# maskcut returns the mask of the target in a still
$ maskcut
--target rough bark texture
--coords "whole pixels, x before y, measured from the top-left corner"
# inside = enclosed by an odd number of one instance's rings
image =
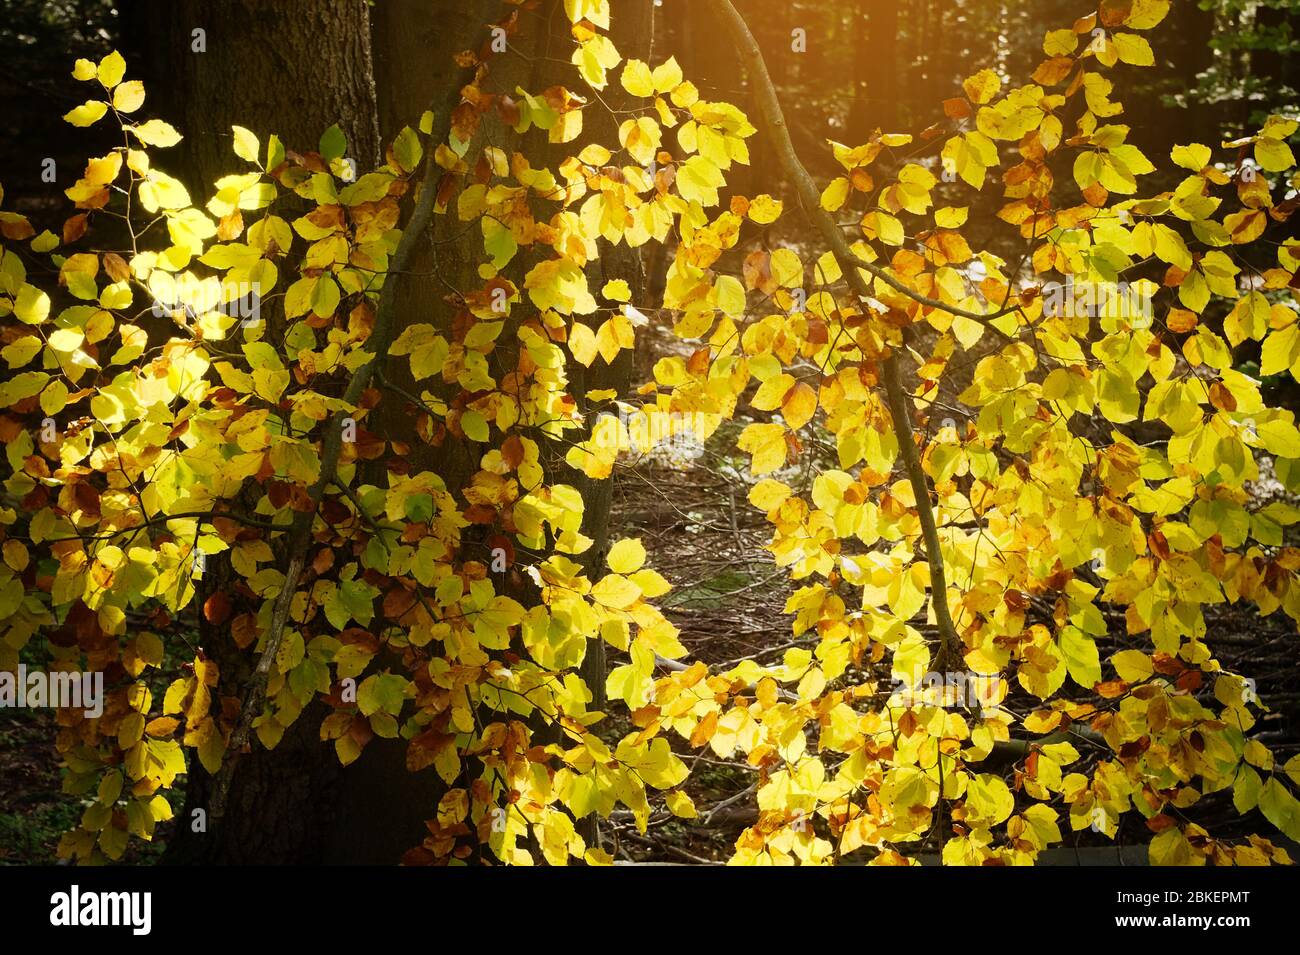
[[[292,149],[314,149],[322,131],[337,122],[346,134],[361,171],[373,165],[379,153],[365,0],[309,0],[291,5],[263,0],[183,0],[175,3],[144,3],[128,9],[137,26],[151,37],[145,71],[154,100],[151,105],[173,121],[186,137],[169,159],[197,196],[210,193],[213,180],[243,167],[231,151],[230,125],[249,127],[264,140],[273,131]],[[273,752],[253,742],[233,779],[221,824],[209,819],[206,831],[194,832],[195,810],[210,811],[214,779],[195,763],[188,781],[186,805],[168,849],[168,862],[283,863],[322,861],[338,797],[339,766],[331,750],[320,742],[318,729],[327,707],[313,703],[287,731]],[[228,619],[212,624],[202,618],[199,643],[221,668],[223,694],[245,685],[255,660],[231,640]],[[199,601],[216,592],[234,593],[231,571],[225,562],[214,558],[200,587]],[[204,52],[194,51],[194,29],[203,29]]]
[[[509,8],[499,0],[387,0],[373,8],[372,34],[378,95],[378,122],[384,142],[390,141],[405,125],[415,126],[426,109],[434,109],[433,140],[446,139],[451,110],[457,104],[464,73],[452,60],[458,51],[479,48],[488,34],[486,25],[497,21]],[[323,838],[323,862],[392,864],[424,838],[424,820],[433,816],[444,785],[432,768],[415,773],[406,768],[406,741],[376,738],[341,776],[337,787],[335,821]],[[395,335],[411,324],[430,323],[448,335],[456,309],[447,296],[475,287],[476,246],[481,253],[481,236],[449,216],[439,215],[427,230],[427,241],[418,246],[396,296]],[[477,466],[478,457],[471,445],[450,438],[438,449],[429,448],[415,433],[416,415],[396,393],[388,393],[366,425],[390,441],[409,443],[411,468],[439,473],[449,488],[458,488]],[[530,86],[531,64],[517,56],[494,59],[492,81]],[[411,395],[436,388],[435,381],[413,383],[405,359],[386,362],[383,377]],[[400,661],[389,659],[378,663],[400,672]],[[382,475],[371,473],[366,480],[382,484]],[[530,42],[526,35],[511,45]]]
[[[374,739],[354,765],[339,769],[332,750],[316,737],[322,714],[314,705],[304,712],[274,751],[267,753],[256,742],[238,764],[221,828],[202,835],[191,832],[189,809],[204,807],[211,798],[212,778],[198,769],[191,779],[187,803],[169,853],[170,860],[230,863],[392,863],[421,839],[424,820],[433,814],[442,785],[431,769],[414,774],[405,769],[405,741]],[[268,53],[248,76],[265,67],[265,60],[292,63],[297,56],[319,57],[336,42],[347,49],[334,59],[355,64],[354,86],[371,98],[368,106],[355,105],[352,126],[341,123],[352,141],[362,141],[368,128],[378,127],[385,142],[431,107],[435,110],[434,139],[443,138],[464,77],[452,55],[483,43],[485,27],[510,9],[497,0],[460,1],[390,0],[374,8],[371,32],[339,29],[315,34],[309,49],[301,45],[298,21],[269,15],[263,3],[226,1],[232,13],[254,9],[287,34],[282,44],[264,32],[253,46]],[[205,106],[244,75],[237,57],[215,78],[199,71],[183,78],[186,127],[196,132],[189,159],[194,180],[210,180],[230,168],[223,130],[236,121],[260,134],[277,129],[287,144],[311,148],[321,129],[342,118],[318,114],[295,140],[294,98],[256,97],[265,118],[254,119],[234,106],[229,119],[214,119]],[[456,310],[454,293],[475,287],[482,240],[452,217],[439,216],[411,264],[397,295],[396,335],[408,324],[429,321],[448,331]],[[561,80],[548,58],[568,40],[559,3],[549,0],[537,12],[524,14],[510,54],[493,61],[493,86],[539,88]],[[615,0],[616,42],[628,56],[647,56],[652,13],[651,0]],[[480,450],[451,440],[438,450],[413,450],[413,467],[435,470],[455,489],[476,466]],[[586,533],[598,541],[592,552],[593,571],[603,563],[608,527],[609,487],[577,477],[587,505]],[[626,277],[639,301],[643,274],[636,251],[610,248],[589,279],[597,289],[609,277]],[[367,426],[388,438],[421,447],[412,430],[414,417],[391,394]],[[574,393],[598,387],[625,389],[631,370],[629,354],[614,366],[578,372]],[[249,654],[232,647],[227,634],[206,633],[204,639],[227,673],[251,669]],[[190,33],[192,0],[184,0],[168,19],[172,55]],[[300,84],[321,78],[326,88],[303,102],[361,102],[331,95],[336,78],[300,72]],[[418,392],[403,361],[389,363],[383,374],[404,389]],[[605,141],[614,140],[615,124],[592,107],[589,121]],[[593,651],[588,677],[593,686],[603,686],[604,659]],[[209,28],[207,63],[228,34]],[[270,83],[284,66],[274,66],[257,83]],[[369,80],[372,42],[378,85]],[[380,660],[371,668],[400,667],[399,660]],[[521,147],[521,143],[493,141],[504,148]],[[246,96],[224,96],[236,104]]]
[[[199,767],[192,772],[184,811],[179,814],[176,831],[169,842],[164,862],[174,864],[310,864],[324,862],[330,819],[334,818],[336,784],[340,771],[333,752],[318,741],[318,728],[322,714],[309,709],[290,729],[275,750],[268,753],[257,744],[240,762],[221,826],[208,826],[204,832],[193,832],[195,809],[206,809],[213,778]]]
[[[375,9],[373,32],[381,130],[387,140],[450,90],[454,98],[462,80],[452,56],[462,50],[479,48],[488,32],[484,28],[513,9],[496,0],[430,3],[425,0],[394,0]],[[366,841],[340,836],[349,856],[407,849],[418,842],[418,829],[436,805],[439,784],[431,769],[414,775],[404,768],[404,742],[374,740],[343,783],[343,802],[364,805],[367,791],[379,786],[388,794],[387,831],[369,835]],[[456,294],[471,291],[481,282],[476,271],[482,256],[481,235],[451,215],[437,217],[399,296],[399,326],[426,321],[448,334],[457,309]],[[490,85],[496,90],[540,90],[557,83],[573,86],[568,21],[558,0],[546,0],[533,11],[521,11],[518,31],[510,39],[511,52],[492,59]],[[436,471],[453,489],[476,470],[483,449],[449,437],[438,450],[423,448],[413,432],[415,417],[391,394],[376,415],[374,427],[388,437],[412,442],[412,465]],[[590,573],[599,572],[607,546],[610,486],[569,470],[560,462],[550,476],[578,487],[585,503],[584,533],[596,540],[585,562]],[[614,0],[612,40],[625,57],[649,57],[653,15],[651,0]],[[644,283],[639,253],[624,246],[612,248],[602,243],[602,258],[589,269],[589,285],[598,290],[607,278],[625,277],[639,301]],[[570,367],[571,391],[579,397],[592,388],[613,388],[623,393],[632,373],[630,352],[612,366]],[[534,164],[555,166],[574,146],[552,147],[535,130],[519,138],[492,125],[492,144],[507,150],[522,149]],[[592,135],[609,144],[617,141],[617,122],[595,102],[588,106],[584,139]],[[603,644],[593,641],[582,676],[600,694],[604,681]],[[391,362],[384,372],[395,385],[410,393],[435,387],[433,382],[412,383],[406,361]],[[505,272],[520,287],[530,257],[525,249]],[[610,86],[605,101],[618,110],[622,91]],[[447,115],[435,115],[435,136],[446,135]],[[397,831],[417,833],[402,845]],[[518,316],[527,315],[527,304],[516,306]],[[512,595],[526,601],[536,597],[520,593]]]
[[[372,167],[380,156],[366,0],[147,0],[127,6],[124,15],[149,38],[152,107],[162,104],[186,138],[175,148],[190,186],[200,186],[200,195],[210,195],[214,179],[244,167],[232,152],[231,125],[244,125],[263,139],[275,132],[289,149],[316,150],[322,132],[336,122],[349,138],[348,157],[355,157],[360,172]],[[203,52],[196,51],[195,30],[202,30]]]

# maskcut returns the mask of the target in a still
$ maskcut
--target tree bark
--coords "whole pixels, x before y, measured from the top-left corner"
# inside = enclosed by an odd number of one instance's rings
[[[417,844],[444,788],[432,769],[413,774],[405,768],[406,741],[374,739],[352,766],[340,769],[332,749],[318,740],[322,708],[311,705],[270,752],[253,742],[233,772],[221,826],[204,834],[192,831],[191,811],[211,804],[214,779],[195,765],[187,794],[187,811],[181,815],[167,858],[174,862],[243,863],[392,863]],[[379,155],[377,128],[386,141],[434,105],[434,141],[444,138],[464,75],[452,57],[485,41],[487,24],[512,8],[491,0],[423,2],[392,0],[378,6],[361,42],[355,36],[317,36],[309,54],[319,58],[335,40],[364,49],[364,79],[354,79],[370,104],[352,111],[353,123],[343,126],[351,142],[374,142],[373,153]],[[457,310],[454,293],[475,288],[481,249],[476,230],[467,231],[453,216],[436,216],[408,263],[394,298],[393,336],[409,324],[428,321],[448,332]],[[570,78],[553,76],[560,41],[567,45],[567,22],[557,1],[549,0],[536,12],[523,12],[511,53],[493,60],[492,85],[509,90],[518,85],[534,89]],[[450,441],[435,450],[415,439],[412,416],[401,399],[389,394],[367,426],[390,441],[409,441],[411,466],[436,471],[454,491],[478,467],[478,452],[469,443]],[[219,141],[227,125],[215,128],[206,106],[240,70],[227,67],[215,77],[200,72],[187,76],[183,125],[197,133],[187,163],[195,182],[212,180],[232,168]],[[652,0],[615,0],[615,41],[627,57],[648,55]],[[608,533],[609,485],[574,476],[588,508],[584,532],[598,541],[590,557],[592,573],[602,566]],[[638,301],[643,284],[639,253],[622,246],[604,249],[589,278],[597,290],[606,278],[627,278]],[[251,119],[235,105],[228,118],[259,133],[296,128],[308,149],[322,130],[339,119],[329,107],[311,123],[290,124],[288,115]],[[225,635],[205,625],[204,642],[236,686],[246,685],[254,661]],[[573,392],[580,397],[589,388],[614,387],[624,392],[632,370],[629,354],[611,368],[574,369]],[[278,17],[288,34],[282,44],[262,35],[257,44],[280,58],[308,54],[298,42],[300,25]],[[617,122],[594,105],[588,112],[593,131],[606,141],[616,141]],[[172,55],[189,34],[189,11],[181,9],[168,20]],[[404,361],[385,366],[383,376],[418,394]],[[598,646],[584,672],[593,688],[604,688],[604,662]],[[264,94],[254,98],[264,108],[295,108],[293,100]],[[331,91],[329,87],[300,100],[318,105],[345,100]],[[208,64],[224,33],[208,32]],[[401,665],[381,654],[372,669]],[[508,150],[520,146],[493,133],[494,143]],[[261,8],[263,4],[228,1],[231,8]],[[371,45],[378,86],[371,80]]]
[[[497,0],[468,1],[393,0],[376,9],[372,32],[378,82],[379,122],[385,141],[419,118],[430,102],[449,93],[456,100],[462,79],[452,57],[459,51],[479,48],[487,34],[485,27],[511,9]],[[405,768],[405,741],[376,739],[340,780],[338,819],[356,818],[369,812],[363,831],[353,822],[330,833],[326,861],[392,861],[419,842],[424,820],[433,816],[442,785],[431,769],[414,775]],[[458,309],[457,294],[470,292],[481,282],[476,269],[482,257],[481,236],[450,214],[434,218],[427,242],[420,245],[397,297],[399,326],[428,321],[448,336]],[[495,89],[513,90],[517,85],[535,91],[557,84],[573,86],[568,21],[558,0],[546,0],[534,10],[521,12],[518,31],[510,38],[510,52],[492,59],[490,82]],[[455,493],[478,467],[481,448],[450,437],[437,449],[427,447],[414,433],[415,418],[400,399],[388,394],[376,414],[374,427],[388,439],[410,442],[412,467],[436,471]],[[607,545],[611,482],[595,482],[562,466],[547,477],[575,485],[584,497],[584,533],[596,542],[583,560],[589,574],[601,572]],[[653,10],[651,0],[613,0],[611,38],[624,57],[649,57]],[[589,268],[588,283],[597,291],[608,278],[626,278],[637,301],[645,286],[639,252],[622,245],[613,248],[601,241],[601,257]],[[631,375],[631,355],[625,352],[613,366],[570,367],[570,390],[580,402],[588,389],[613,388],[624,394]],[[494,128],[491,143],[507,151],[522,150],[534,164],[554,166],[576,146],[552,147],[536,131],[521,138]],[[588,108],[584,137],[617,143],[617,121],[594,101]],[[605,676],[603,644],[592,640],[582,675],[601,701]],[[437,387],[432,382],[413,383],[406,362],[391,362],[384,375],[408,394]],[[523,250],[506,274],[521,286],[527,253]],[[621,87],[612,84],[603,97],[615,111],[623,106]],[[445,138],[448,116],[435,115],[435,139]],[[375,798],[382,799],[383,812],[375,812]],[[466,552],[465,559],[484,556]]]
[[[276,132],[289,149],[314,150],[323,131],[336,122],[344,132],[360,172],[372,167],[379,157],[374,86],[371,67],[367,4],[362,0],[305,0],[292,6],[267,0],[182,0],[174,3],[149,2],[127,8],[136,25],[151,37],[146,47],[155,57],[143,66],[155,113],[159,106],[185,137],[177,148],[178,174],[197,199],[212,192],[215,179],[244,168],[231,149],[231,124],[249,127],[263,140]],[[207,817],[213,808],[214,780],[194,759],[188,779],[185,809],[179,818],[164,861],[219,863],[291,863],[321,861],[335,807],[340,769],[332,750],[319,740],[319,725],[328,708],[313,702],[295,721],[272,752],[253,742],[233,775],[221,824]],[[211,623],[200,613],[200,647],[220,666],[224,696],[247,684],[255,660],[232,640],[228,618]],[[199,587],[198,604],[219,591],[235,596],[235,579],[226,562],[213,558]]]
[[[348,156],[355,159],[360,173],[372,168],[380,158],[367,0],[295,0],[294,4],[268,0],[146,0],[124,8],[132,27],[148,36],[148,86],[155,110],[160,103],[186,138],[176,147],[184,178],[197,199],[212,194],[215,179],[245,167],[233,154],[231,125],[248,127],[264,141],[274,132],[288,148],[301,152],[317,149],[321,133],[336,122],[348,137]]]

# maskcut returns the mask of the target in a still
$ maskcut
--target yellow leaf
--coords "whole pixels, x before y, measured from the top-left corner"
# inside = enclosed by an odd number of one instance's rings
[[[619,540],[610,548],[606,560],[607,566],[612,573],[625,575],[631,574],[638,570],[644,565],[646,558],[646,551],[641,541],[635,538]]]
[[[992,69],[984,69],[963,81],[962,86],[969,99],[976,104],[988,103],[1001,88],[1001,80]]]
[[[66,405],[69,392],[67,387],[61,380],[55,379],[49,383],[40,396],[40,407],[48,416],[58,414]]]
[[[121,81],[125,71],[125,62],[122,56],[116,51],[112,51],[101,60],[97,69],[97,79],[108,89],[112,89]]]
[[[609,0],[564,0],[565,11],[571,22],[575,24],[584,19],[589,20],[592,24],[601,29],[608,29],[610,24],[610,9]]]
[[[789,486],[771,479],[764,479],[756,484],[750,492],[748,498],[751,504],[763,511],[770,511],[789,498],[792,492]]]
[[[641,596],[641,589],[627,577],[614,573],[605,577],[592,588],[591,595],[598,603],[610,608],[620,610],[626,609],[636,602]]]
[[[1168,13],[1171,5],[1170,0],[1134,0],[1129,13],[1123,22],[1130,28],[1143,30],[1150,29],[1160,23]]]
[[[657,122],[652,118],[643,116],[635,120],[624,121],[619,130],[620,142],[634,160],[641,165],[647,165],[654,159],[662,140],[661,130]]]
[[[1117,653],[1110,659],[1120,679],[1130,683],[1139,682],[1153,675],[1154,669],[1151,658],[1138,650],[1125,650]]]
[[[1262,138],[1257,141],[1255,148],[1255,159],[1264,170],[1272,172],[1279,172],[1288,170],[1295,165],[1295,157],[1290,147],[1280,139]]]
[[[44,344],[38,336],[27,336],[15,340],[0,350],[0,354],[7,363],[10,369],[21,367],[31,360],[42,348]]]
[[[787,393],[792,389],[796,381],[789,373],[781,372],[769,378],[757,389],[751,403],[755,408],[765,411],[772,411],[779,407]]]
[[[1197,172],[1209,165],[1211,154],[1210,148],[1204,145],[1194,143],[1186,146],[1179,145],[1172,148],[1171,157],[1176,164],[1184,168]]]
[[[787,453],[787,446],[785,438],[785,428],[778,424],[755,423],[746,427],[738,441],[738,448],[751,454],[751,473],[757,476],[774,471],[785,464]]]
[[[671,57],[653,70],[653,81],[656,92],[663,94],[671,92],[683,82],[683,73],[675,58]]]
[[[96,187],[108,184],[115,180],[120,171],[122,164],[122,158],[120,152],[114,152],[104,157],[88,160],[83,182]]]
[[[6,541],[0,550],[6,565],[16,572],[21,572],[26,568],[29,562],[29,554],[26,547],[19,541],[12,539]]]
[[[966,822],[977,828],[990,828],[1006,819],[1014,809],[1014,798],[1009,788],[1003,780],[991,774],[983,774],[973,777],[968,785],[966,799]]]
[[[633,96],[642,97],[649,97],[654,95],[655,89],[651,72],[646,62],[636,59],[629,59],[626,63],[622,72],[621,82],[625,90]]]
[[[175,145],[182,137],[171,125],[161,120],[153,119],[136,126],[128,127],[140,141],[147,145],[165,148]]]
[[[234,139],[234,151],[237,156],[246,161],[256,163],[260,146],[257,136],[245,127],[236,125],[232,127]]]
[[[1113,40],[1120,60],[1131,65],[1142,66],[1153,66],[1155,61],[1152,50],[1147,40],[1137,35],[1124,33],[1115,33]]]
[[[612,364],[616,359],[620,350],[633,348],[635,343],[633,327],[630,320],[624,315],[615,315],[603,323],[596,334],[595,340],[597,348],[606,362]]]
[[[1205,857],[1198,853],[1193,852],[1191,845],[1181,831],[1176,828],[1170,828],[1159,834],[1149,844],[1149,861],[1152,866],[1186,866],[1205,863]]]
[[[86,127],[92,125],[104,116],[107,111],[107,104],[101,101],[87,101],[64,115],[62,119],[77,127]]]
[[[844,177],[838,177],[830,182],[821,195],[820,203],[823,210],[830,212],[838,211],[844,204],[850,192],[850,181]]]
[[[957,229],[966,223],[968,215],[968,207],[945,207],[935,210],[935,223],[939,228]]]
[[[137,80],[132,80],[117,86],[113,94],[113,105],[116,110],[123,113],[135,112],[145,101],[145,91],[143,83]]]
[[[754,198],[750,204],[746,214],[754,222],[761,225],[771,224],[780,216],[783,210],[783,203],[769,195],[763,194]]]
[[[43,323],[48,317],[51,305],[49,296],[43,291],[32,285],[23,285],[13,305],[14,313],[19,320],[25,323],[34,325]]]
[[[598,90],[603,89],[607,84],[606,71],[618,65],[622,57],[607,36],[597,35],[580,44],[571,56],[571,62],[578,67],[584,79],[594,88]]]
[[[581,322],[575,322],[569,332],[568,344],[570,352],[575,360],[588,367],[592,364],[598,352],[596,336],[589,326]]]
[[[1274,777],[1265,784],[1259,798],[1258,806],[1268,820],[1291,840],[1300,840],[1300,802],[1290,793],[1279,779]]]
[[[691,819],[698,817],[698,811],[688,794],[681,790],[673,790],[666,795],[666,804],[672,814],[681,818]]]
[[[815,413],[818,405],[817,395],[813,388],[804,382],[798,382],[787,393],[782,401],[782,413],[789,427],[796,430],[802,427],[810,421]]]
[[[1078,35],[1072,30],[1067,28],[1050,31],[1046,34],[1043,46],[1043,52],[1050,56],[1060,56],[1072,54],[1078,46]]]
[[[617,279],[607,282],[604,286],[601,293],[603,297],[609,300],[624,303],[630,301],[631,293],[629,285],[627,281],[622,279]]]
[[[881,211],[873,211],[864,216],[862,223],[862,230],[868,239],[878,239],[886,244],[898,246],[904,242],[906,236],[902,223],[892,215]]]

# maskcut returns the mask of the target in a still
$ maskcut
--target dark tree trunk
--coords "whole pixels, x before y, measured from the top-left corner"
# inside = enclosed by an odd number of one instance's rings
[[[144,65],[155,112],[160,110],[186,136],[177,148],[178,169],[197,199],[211,193],[214,180],[244,167],[232,151],[231,124],[250,127],[263,141],[275,132],[290,149],[314,150],[323,131],[337,122],[347,137],[360,172],[373,166],[379,154],[366,3],[362,0],[309,0],[291,5],[262,0],[183,0],[144,3],[127,8],[135,26],[149,34],[145,49],[155,58]],[[319,725],[328,708],[312,703],[285,733],[273,752],[255,742],[238,765],[221,823],[206,818],[214,779],[193,759],[184,808],[165,857],[171,862],[280,863],[322,861],[328,844],[327,833],[336,815],[339,767],[332,749],[319,740]],[[233,642],[228,617],[213,623],[200,616],[200,646],[221,668],[221,693],[231,696],[246,682],[254,659]],[[199,589],[198,604],[216,592],[235,593],[228,563],[213,559]]]
[[[256,745],[240,761],[220,831],[193,833],[190,812],[207,805],[212,778],[196,765],[168,855],[169,861],[231,863],[393,863],[420,841],[443,787],[434,771],[408,772],[405,741],[374,738],[352,767],[339,768],[332,748],[318,741],[322,707],[312,706],[292,725],[273,752]],[[465,74],[452,62],[455,52],[480,46],[488,35],[486,25],[513,9],[496,0],[388,0],[374,8],[372,25],[346,41],[365,51],[366,70],[356,83],[370,98],[368,107],[355,111],[353,126],[342,124],[351,141],[387,141],[405,125],[415,125],[425,109],[435,109],[434,140],[443,138]],[[448,294],[474,288],[482,241],[451,216],[441,216],[431,230],[431,240],[413,264],[399,295],[400,324],[428,321],[447,331],[456,312]],[[537,88],[560,80],[543,74],[556,68],[547,61],[546,43],[569,42],[558,2],[549,0],[535,12],[524,12],[511,47],[523,54],[495,58],[491,78],[495,86]],[[389,440],[412,441],[412,466],[436,471],[455,489],[478,466],[475,448],[453,441],[433,450],[413,439],[413,417],[390,395],[367,426]],[[224,80],[191,76],[185,111],[199,144],[190,155],[200,178],[211,180],[232,167],[225,159],[230,142],[213,145],[230,124],[217,127],[206,107]],[[626,56],[648,56],[652,0],[614,0],[615,42]],[[307,123],[301,116],[268,115],[263,121],[239,112],[237,96],[229,120],[259,132],[278,130],[287,144],[297,144],[286,130],[301,129],[303,148],[313,147],[320,131],[340,118],[331,109]],[[566,474],[582,490],[588,514],[584,532],[598,541],[591,555],[593,573],[601,566],[608,536],[609,484]],[[605,249],[589,280],[597,290],[606,276],[626,278],[639,301],[643,285],[639,254],[623,246]],[[573,391],[580,396],[589,388],[614,387],[623,393],[630,378],[630,354],[612,368],[576,369]],[[207,632],[202,637],[226,675],[247,672],[251,654],[234,647],[227,634]],[[297,24],[282,44],[263,34],[257,44],[280,58],[309,52],[297,44]],[[585,674],[593,687],[604,688],[604,657],[595,646]],[[589,120],[605,141],[616,141],[616,126],[592,108]],[[292,99],[250,94],[246,102],[293,111]],[[177,43],[189,36],[188,16],[179,12],[169,21]],[[318,97],[303,96],[303,103],[350,101],[331,92],[333,79]],[[401,385],[410,385],[405,362],[395,362],[385,372]],[[330,37],[316,36],[309,51],[314,58],[328,53]],[[380,660],[373,667],[401,668],[397,659]],[[208,593],[224,585],[216,572]],[[508,149],[520,146],[497,138],[493,142]],[[372,42],[376,85],[369,67]],[[215,31],[207,35],[211,55]]]
[[[514,8],[495,0],[443,1],[393,0],[376,8],[373,26],[380,127],[386,140],[433,108],[435,138],[446,137],[449,110],[458,100],[463,71],[452,62],[455,53],[483,46],[489,26]],[[392,861],[419,843],[424,820],[433,816],[442,784],[431,769],[412,774],[405,767],[405,741],[375,739],[340,781],[338,820],[351,820],[329,833],[326,861]],[[457,310],[454,296],[474,290],[481,282],[476,269],[482,258],[481,236],[450,215],[436,217],[428,243],[417,256],[398,299],[403,323],[430,322],[448,335]],[[547,0],[532,11],[521,12],[518,32],[509,40],[513,52],[492,59],[490,82],[493,88],[539,90],[558,83],[573,86],[568,21],[558,0]],[[455,490],[476,470],[482,449],[449,437],[437,450],[423,445],[413,432],[414,416],[391,394],[380,408],[374,426],[384,437],[411,442],[413,467],[435,471]],[[564,469],[550,477],[572,484],[582,492],[585,508],[584,533],[596,540],[586,560],[591,574],[602,568],[608,533],[610,486]],[[652,0],[614,0],[612,39],[624,57],[648,58],[652,20]],[[597,291],[607,278],[624,277],[638,298],[644,286],[639,254],[623,245],[611,248],[602,241],[602,256],[589,271],[589,284]],[[624,394],[631,375],[631,355],[625,353],[613,367],[570,367],[570,390],[580,401],[589,388],[614,388]],[[535,132],[520,139],[493,126],[492,143],[506,150],[522,149],[534,163],[554,166],[576,146],[551,147]],[[608,143],[617,143],[617,123],[595,103],[587,111],[585,138],[593,135]],[[604,645],[594,640],[582,675],[597,693],[604,691]],[[407,363],[398,360],[384,373],[407,393],[436,387],[435,382],[411,382]],[[506,274],[520,286],[528,254],[523,250]],[[621,108],[622,88],[613,83],[603,94],[613,109]],[[486,555],[465,553],[467,559]]]
[[[865,142],[870,132],[870,103],[871,89],[869,0],[857,0],[852,17],[853,52],[851,73],[853,80],[852,96],[847,125],[848,131],[847,142],[854,144]]]
[[[176,147],[188,185],[204,198],[212,193],[214,179],[245,168],[232,152],[232,124],[250,128],[262,141],[275,132],[287,147],[301,152],[316,149],[322,132],[336,122],[348,137],[348,156],[355,159],[360,172],[373,167],[380,156],[366,0],[296,0],[292,4],[270,0],[146,0],[125,6],[129,29],[140,29],[147,39],[149,86],[154,108],[161,104],[186,138]]]

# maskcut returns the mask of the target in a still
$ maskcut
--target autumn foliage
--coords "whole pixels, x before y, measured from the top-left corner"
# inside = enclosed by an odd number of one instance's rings
[[[1217,663],[1203,609],[1229,601],[1300,621],[1300,551],[1284,543],[1300,508],[1255,502],[1247,488],[1267,467],[1288,490],[1300,490],[1300,430],[1232,360],[1242,341],[1262,342],[1262,374],[1300,373],[1300,243],[1286,232],[1297,182],[1290,120],[1275,118],[1249,139],[1147,157],[1129,142],[1117,86],[1154,58],[1145,33],[1166,18],[1168,0],[1115,0],[1045,36],[1039,69],[1009,85],[991,68],[967,78],[920,135],[880,130],[865,143],[829,144],[843,174],[822,184],[817,214],[852,222],[851,255],[778,243],[809,231],[789,199],[731,194],[726,181],[766,129],[731,104],[706,100],[675,63],[624,60],[609,38],[609,0],[565,0],[573,35],[571,86],[529,91],[494,87],[491,44],[460,57],[468,79],[443,141],[431,112],[396,137],[379,169],[355,170],[337,128],[303,154],[236,126],[231,170],[202,201],[162,169],[180,133],[161,120],[138,120],[146,94],[116,53],[72,72],[92,93],[67,122],[120,124],[123,145],[88,161],[60,236],[0,210],[1,432],[6,458],[0,524],[0,666],[14,670],[25,647],[47,648],[52,669],[104,671],[111,691],[100,718],[62,711],[58,739],[69,794],[93,799],[60,851],[82,863],[115,858],[180,808],[169,796],[184,773],[212,773],[220,797],[247,746],[273,748],[313,699],[329,704],[318,733],[347,765],[376,737],[406,739],[408,768],[437,772],[446,788],[408,862],[609,863],[580,833],[580,820],[626,808],[644,826],[654,805],[694,817],[682,753],[707,750],[758,769],[757,820],[735,842],[735,863],[908,863],[909,850],[936,832],[947,864],[1027,864],[1073,829],[1112,833],[1128,813],[1146,820],[1155,864],[1289,862],[1272,831],[1226,840],[1197,824],[1198,802],[1220,789],[1292,839],[1300,839],[1297,757],[1282,766],[1252,733],[1262,710],[1247,678]],[[584,501],[565,473],[609,481],[622,453],[690,428],[703,440],[745,408],[757,419],[738,433],[754,479],[748,501],[771,522],[771,556],[799,585],[786,606],[793,633],[817,638],[770,666],[750,660],[720,673],[691,661],[659,608],[673,574],[632,538],[585,564]],[[480,286],[458,290],[456,319],[445,327],[395,309],[393,292],[430,216],[451,217],[481,237]],[[652,320],[686,343],[629,394],[571,389],[574,369],[613,362]],[[228,630],[256,667],[241,681],[156,635],[168,622],[200,613]],[[663,301],[635,302],[629,280],[590,284],[588,265],[615,245],[667,247]],[[579,671],[595,640],[617,657],[604,689],[633,730],[611,740]],[[963,194],[997,193],[999,242],[1022,249],[1013,260],[973,246]],[[613,83],[641,104],[604,143],[583,128]],[[535,131],[567,156],[555,162],[498,147],[488,130]],[[385,406],[415,415],[418,447],[371,427]],[[472,449],[471,474],[449,486],[438,464],[450,443]],[[906,368],[906,413],[890,408],[881,370],[891,360]],[[980,675],[978,699],[956,699],[934,670]],[[196,585],[221,560],[235,583],[198,604]],[[904,471],[900,447],[917,449],[924,495]],[[950,617],[958,659],[945,653],[937,605]],[[1117,628],[1127,648],[1103,657],[1096,640]],[[1176,187],[1153,193],[1142,181],[1176,172]],[[260,291],[260,317],[237,308],[250,288]],[[1126,294],[1077,300],[1085,289],[1122,287]],[[937,527],[938,554],[925,546],[925,519]],[[742,271],[715,268],[738,249]]]

